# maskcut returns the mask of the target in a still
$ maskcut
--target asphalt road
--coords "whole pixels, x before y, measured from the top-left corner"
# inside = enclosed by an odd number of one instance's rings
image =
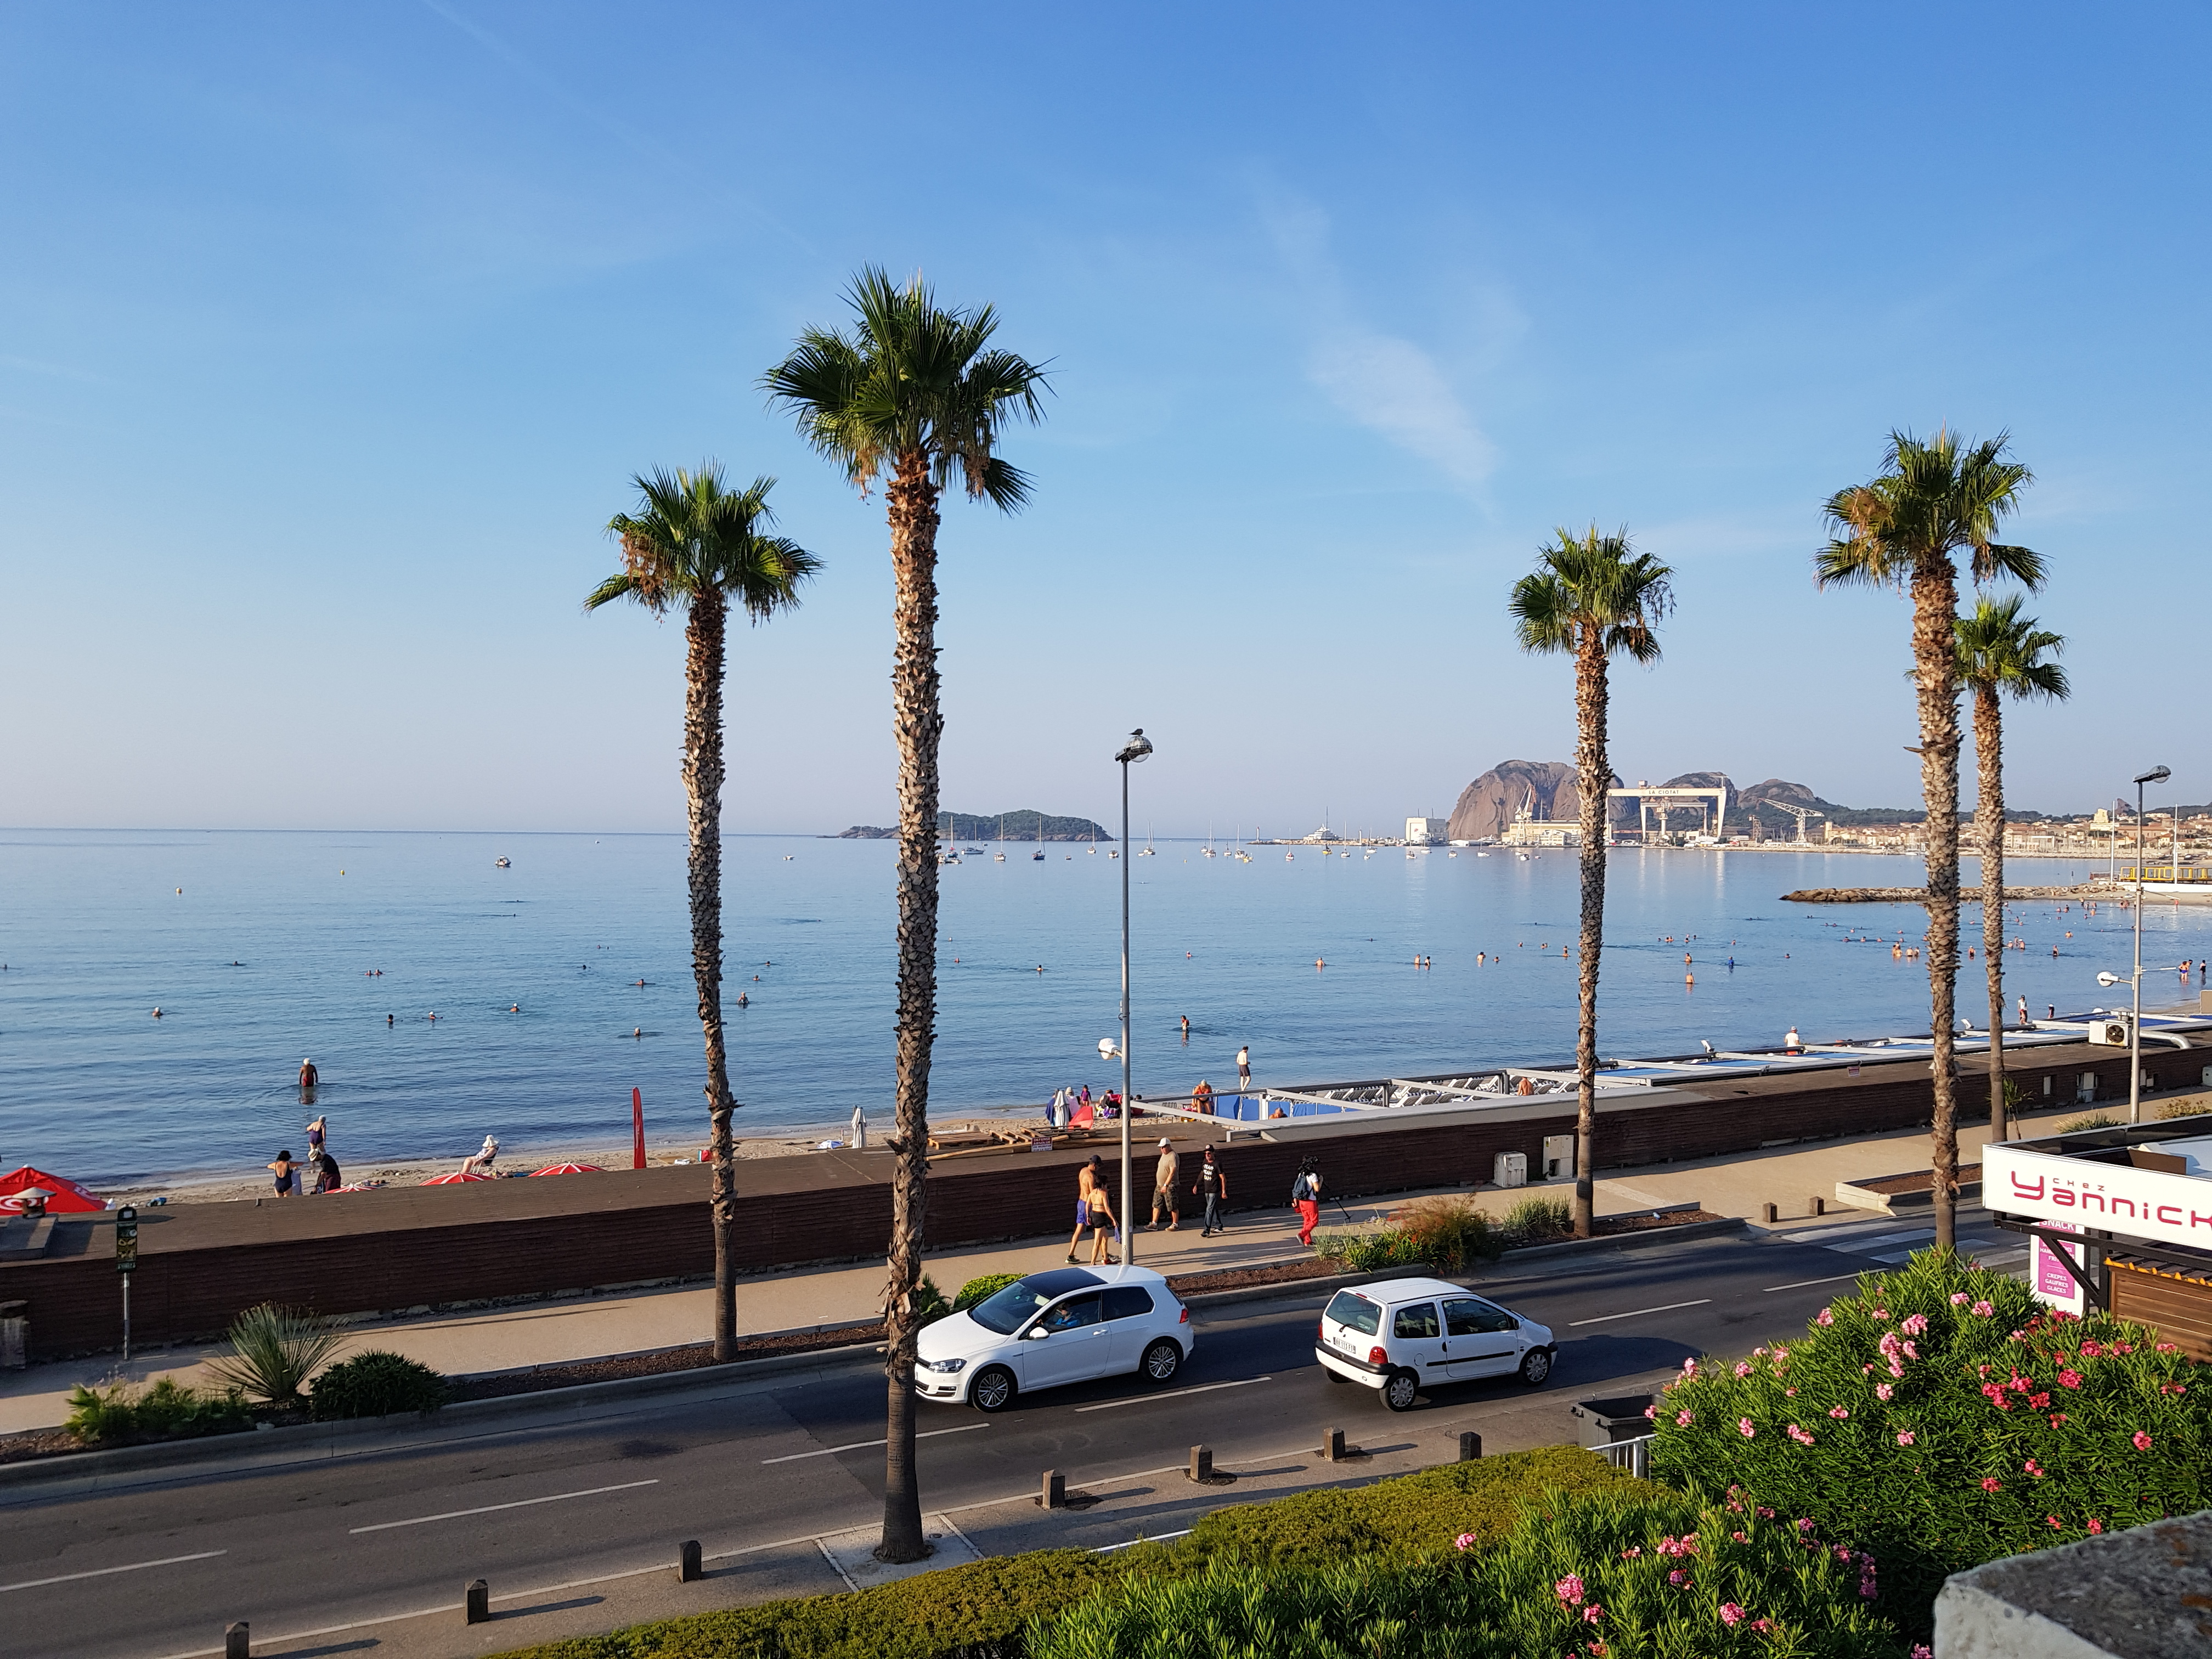
[[[204,1648],[236,1618],[270,1632],[323,1628],[453,1603],[460,1579],[483,1575],[499,1586],[557,1583],[669,1562],[678,1539],[700,1538],[710,1557],[879,1521],[883,1480],[881,1373],[860,1369],[729,1398],[642,1400],[629,1415],[556,1427],[483,1430],[435,1443],[276,1469],[186,1472],[171,1480],[87,1498],[0,1497],[0,1653],[64,1652],[90,1659],[146,1659]],[[1556,1402],[1536,1439],[1571,1440],[1569,1402],[1702,1352],[1732,1356],[1802,1322],[1869,1261],[1835,1249],[1749,1235],[1557,1261],[1480,1281],[1484,1292],[1552,1327],[1561,1346],[1551,1382],[1536,1392],[1511,1379],[1445,1386],[1396,1417],[1365,1391],[1328,1382],[1310,1353],[1320,1297],[1233,1305],[1198,1321],[1199,1349],[1170,1391],[1151,1393],[1130,1377],[1057,1389],[990,1419],[963,1408],[924,1405],[920,1455],[926,1509],[949,1509],[1035,1491],[1040,1469],[1060,1468],[1077,1488],[1173,1464],[1201,1442],[1228,1468],[1315,1442],[1333,1424],[1373,1441],[1425,1441],[1518,1418],[1525,1441],[1531,1397]],[[1133,1536],[1134,1516],[1052,1517],[1057,1541],[1097,1546]],[[1151,1535],[1176,1529],[1229,1497],[1194,1489],[1141,1517]]]

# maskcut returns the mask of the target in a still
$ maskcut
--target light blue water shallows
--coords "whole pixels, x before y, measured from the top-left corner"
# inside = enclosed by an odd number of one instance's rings
[[[490,1130],[519,1155],[627,1141],[630,1088],[641,1087],[655,1144],[702,1139],[702,1071],[680,836],[9,830],[0,847],[0,1170],[27,1162],[93,1182],[258,1170],[281,1146],[303,1151],[296,1070],[312,1055],[342,1159],[464,1155]],[[1571,1059],[1575,1031],[1576,860],[1572,853],[1334,855],[1255,847],[1249,865],[1174,841],[1133,863],[1135,1055],[1140,1093],[1231,1081],[1238,1043],[1251,1044],[1256,1080],[1282,1084]],[[1776,1042],[1793,1022],[1809,1040],[1925,1030],[1926,980],[1920,963],[1893,961],[1887,941],[1923,929],[1915,907],[1785,907],[1777,896],[1795,887],[1910,883],[1917,865],[1864,855],[1614,853],[1600,1009],[1602,1052],[1626,1056]],[[797,836],[734,838],[726,847],[727,1002],[741,1134],[842,1124],[859,1102],[883,1125],[893,1082],[893,846]],[[1119,862],[1078,845],[1009,846],[1005,864],[978,857],[942,871],[940,1012],[932,1090],[934,1113],[1045,1098],[1058,1084],[1118,1082],[1096,1047],[1117,1025]],[[2037,1011],[2106,1004],[2095,972],[2127,968],[2129,916],[2023,904],[2009,977]],[[2211,949],[2205,909],[2153,904],[2145,959],[2168,964]],[[2074,882],[2090,867],[2040,860],[2014,865],[2015,883]],[[1978,963],[1961,980],[1961,1008],[1983,1009]],[[2169,974],[2148,991],[2172,1002],[2179,980]]]

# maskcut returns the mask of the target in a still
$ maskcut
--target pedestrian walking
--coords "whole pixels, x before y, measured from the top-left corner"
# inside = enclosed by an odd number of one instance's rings
[[[1236,1059],[1240,1091],[1249,1090],[1250,1080],[1249,1044],[1239,1047]]]
[[[1075,1230],[1070,1242],[1067,1261],[1077,1262],[1076,1250],[1086,1228],[1093,1232],[1092,1265],[1118,1265],[1118,1258],[1111,1257],[1107,1249],[1108,1234],[1115,1228],[1103,1177],[1103,1160],[1094,1153],[1079,1170]]]
[[[319,1115],[305,1126],[307,1142],[307,1162],[311,1167],[319,1168],[319,1161],[327,1151],[326,1139],[327,1132],[326,1119]]]
[[[1291,1189],[1291,1200],[1301,1220],[1299,1240],[1302,1245],[1310,1246],[1314,1231],[1318,1223],[1322,1181],[1313,1160],[1309,1158],[1302,1162]]]
[[[1206,1147],[1193,1191],[1203,1200],[1203,1222],[1201,1237],[1211,1237],[1215,1232],[1224,1231],[1219,1206],[1226,1196],[1225,1173],[1217,1160],[1212,1147]]]
[[[1155,1231],[1162,1230],[1161,1219],[1164,1213],[1166,1218],[1165,1231],[1177,1231],[1180,1218],[1179,1160],[1168,1137],[1159,1139],[1155,1188],[1152,1200],[1152,1224]]]

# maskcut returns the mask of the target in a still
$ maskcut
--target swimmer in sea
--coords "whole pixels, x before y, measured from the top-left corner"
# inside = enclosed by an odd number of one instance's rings
[[[387,1013],[387,1027],[390,1028],[394,1024],[394,1017],[392,1013]]]
[[[156,1019],[162,1018],[163,1012],[158,1005],[152,1009],[151,1017]]]
[[[635,986],[641,988],[645,987],[647,982],[641,978],[633,982]]]
[[[512,1005],[509,1012],[520,1014],[519,1004]]]
[[[641,1040],[642,1034],[641,1028],[634,1028],[633,1034],[634,1038]]]
[[[737,1002],[739,1007],[744,1007],[749,1006],[749,995],[742,990]]]

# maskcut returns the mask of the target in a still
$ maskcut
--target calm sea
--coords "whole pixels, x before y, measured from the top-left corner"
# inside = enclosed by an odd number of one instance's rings
[[[520,1154],[627,1140],[631,1087],[641,1088],[655,1144],[696,1143],[702,1132],[701,1047],[690,974],[682,838],[654,836],[10,831],[0,843],[0,1169],[27,1162],[92,1182],[258,1170],[280,1146],[301,1150],[297,1067],[312,1055],[342,1159],[465,1155],[488,1130]],[[1285,1084],[1569,1058],[1574,1046],[1576,867],[1571,854],[1333,856],[1256,847],[1248,865],[1175,841],[1133,862],[1137,1087],[1157,1094],[1232,1079],[1237,1047],[1250,1043],[1256,1079]],[[1624,1055],[1776,1042],[1793,1022],[1810,1039],[1925,1029],[1925,980],[1919,963],[1892,961],[1887,941],[1922,927],[1916,908],[1784,907],[1777,896],[1798,886],[1909,883],[1917,866],[1866,855],[1615,853],[1611,870],[1601,1048]],[[726,848],[727,995],[741,1133],[842,1125],[857,1103],[884,1121],[893,1079],[892,845],[793,836],[735,838]],[[1080,846],[1016,847],[942,871],[940,1012],[932,1093],[936,1113],[1043,1100],[1057,1085],[1119,1081],[1096,1048],[1116,1028],[1120,862]],[[2095,972],[2127,967],[2129,915],[2115,907],[2097,916],[2022,905],[2011,981],[2037,1011],[2103,1004]],[[2207,910],[2152,905],[2146,959],[2167,963],[2212,950]],[[2039,860],[2014,866],[2021,881],[2072,882],[2091,866]],[[2176,979],[2148,981],[2171,1001]]]

